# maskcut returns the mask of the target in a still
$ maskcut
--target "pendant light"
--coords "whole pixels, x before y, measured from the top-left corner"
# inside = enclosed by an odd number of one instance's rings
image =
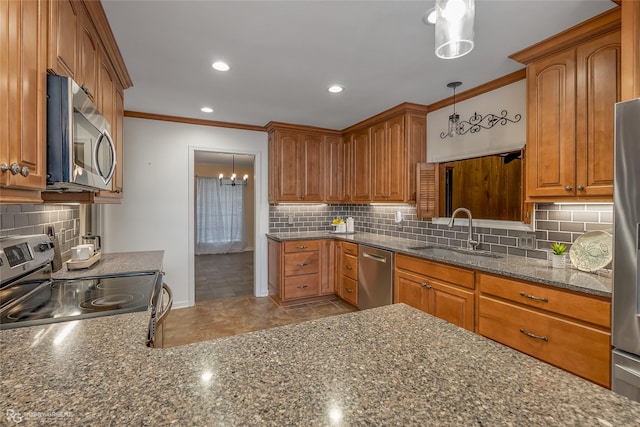
[[[234,186],[239,185],[246,185],[248,180],[248,174],[245,174],[242,179],[243,180],[237,180],[236,178],[235,167],[235,155],[232,155],[232,174],[228,181],[230,182],[224,182],[224,176],[221,172],[219,175],[219,181],[220,185],[230,185]]]
[[[474,48],[474,32],[475,0],[436,0],[435,7],[436,14],[435,31],[435,55],[440,58],[445,59],[454,59],[468,54]]]
[[[455,92],[457,87],[461,86],[462,83],[458,81],[454,82],[447,83],[447,87],[453,89],[453,114],[449,115],[448,127],[448,131],[447,136],[451,137],[452,136],[456,136],[460,134],[460,116],[456,113],[455,104]]]

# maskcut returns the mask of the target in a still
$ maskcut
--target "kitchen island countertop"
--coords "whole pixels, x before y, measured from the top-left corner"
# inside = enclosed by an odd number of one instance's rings
[[[404,254],[476,270],[539,283],[608,298],[611,298],[612,284],[612,275],[610,271],[604,269],[594,273],[583,272],[569,266],[563,269],[553,268],[548,261],[512,255],[499,254],[499,258],[482,257],[448,251],[445,256],[435,255],[411,248],[422,246],[434,246],[433,244],[409,239],[368,233],[342,234],[335,234],[325,231],[313,232],[267,233],[267,237],[279,241],[290,241],[312,239],[329,239],[336,238],[354,243],[363,244]]]
[[[164,250],[158,250],[156,251],[140,251],[132,252],[102,253],[99,261],[91,267],[86,269],[72,270],[67,270],[66,265],[56,272],[52,274],[52,279],[72,279],[89,277],[94,276],[117,275],[131,273],[162,271]]]
[[[54,416],[61,425],[212,425],[216,426],[261,425],[349,426],[354,425],[452,426],[471,425],[629,426],[640,425],[640,405],[610,391],[499,344],[402,304],[388,306],[169,349],[150,349],[143,345],[147,313],[135,313],[41,326],[0,331],[0,406],[4,420],[11,425],[10,415],[22,420],[21,425],[51,425]]]

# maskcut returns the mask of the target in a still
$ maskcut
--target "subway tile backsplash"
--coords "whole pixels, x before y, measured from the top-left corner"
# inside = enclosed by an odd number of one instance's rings
[[[62,260],[70,258],[71,247],[79,244],[79,237],[80,205],[44,204],[2,204],[0,208],[0,237],[15,235],[46,234],[48,225],[53,225],[61,245]]]
[[[286,232],[318,231],[332,230],[331,221],[336,217],[354,217],[356,231],[399,237],[430,243],[461,247],[466,245],[467,233],[467,226],[455,226],[451,228],[447,226],[417,219],[415,207],[408,205],[328,205],[286,204],[285,205],[270,206],[269,221],[270,231],[275,233]],[[543,259],[547,259],[551,244],[557,241],[565,244],[569,247],[581,235],[588,231],[603,230],[612,233],[613,211],[611,204],[537,204],[535,211],[535,231],[526,231],[514,229],[479,227],[474,227],[474,238],[480,242],[479,249],[499,253]],[[535,245],[532,249],[519,247],[520,239],[524,236],[535,236]],[[399,209],[403,215],[403,221],[399,224],[395,223],[395,213]]]

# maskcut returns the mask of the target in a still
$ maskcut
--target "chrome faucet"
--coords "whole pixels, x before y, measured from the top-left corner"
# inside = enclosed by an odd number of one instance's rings
[[[452,227],[454,224],[454,220],[456,216],[459,212],[463,212],[467,214],[469,223],[468,230],[467,249],[475,250],[479,243],[478,241],[473,240],[473,221],[471,212],[465,208],[461,207],[456,209],[453,213],[449,222],[448,227]]]

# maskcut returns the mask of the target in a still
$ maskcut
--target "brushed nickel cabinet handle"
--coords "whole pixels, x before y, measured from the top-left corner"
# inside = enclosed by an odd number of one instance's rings
[[[297,266],[301,267],[306,266],[309,264],[307,263],[298,263]]]
[[[520,295],[527,298],[534,300],[545,302],[548,302],[548,298],[544,297],[539,297],[532,295],[527,294],[523,292],[520,292]]]
[[[572,186],[566,186],[563,188],[567,191],[571,191],[573,190]]]
[[[421,286],[427,289],[432,289],[432,286],[425,282],[424,282],[420,284],[422,285]]]
[[[299,245],[295,247],[298,249],[304,249],[308,247],[305,245]]]
[[[20,173],[23,177],[27,177],[29,175],[30,171],[28,167],[27,166],[23,166],[20,171]]]
[[[346,291],[350,293],[353,293],[354,292],[352,288],[346,288]]]
[[[302,289],[306,288],[309,286],[307,285],[298,285],[297,288]]]
[[[532,338],[541,340],[545,341],[549,341],[548,337],[544,336],[537,335],[529,332],[524,329],[525,328],[519,328],[520,332]]]
[[[354,268],[352,266],[347,264],[346,267],[347,269],[351,270]]]
[[[581,185],[579,185],[575,188],[577,188],[577,190],[582,191],[586,188],[585,187]]]

